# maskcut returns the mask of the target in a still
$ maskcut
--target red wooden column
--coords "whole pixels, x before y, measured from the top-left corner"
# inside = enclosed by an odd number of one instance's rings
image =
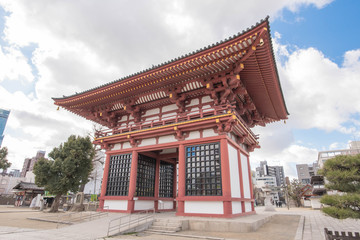
[[[185,163],[185,148],[184,144],[180,144],[179,147],[179,158],[178,165],[179,163],[178,190],[178,196],[179,200],[177,200],[178,202],[178,207],[176,215],[183,215],[184,213],[184,207],[185,187]]]
[[[252,181],[251,170],[250,165],[249,156],[245,156],[247,157],[248,171],[249,178],[250,190],[250,196],[251,194],[250,199],[254,200],[252,199],[254,199],[253,192],[253,186]],[[254,203],[252,201],[251,203],[252,211],[255,211],[254,207]]]
[[[238,158],[239,174],[240,188],[241,198],[244,199],[244,185],[243,187],[244,181],[242,172],[241,157],[240,151],[238,148],[237,153]],[[243,200],[241,201],[242,213],[245,213],[245,202]]]
[[[105,166],[104,167],[103,177],[101,189],[100,205],[100,209],[103,209],[104,205],[104,198],[106,194],[107,184],[109,171],[110,159],[110,155],[108,154],[106,154]]]
[[[129,190],[128,195],[128,207],[127,211],[129,212],[133,212],[134,210],[134,198],[136,191],[137,174],[138,162],[138,152],[134,150],[133,152],[132,150],[132,158],[130,174]]]
[[[230,173],[229,159],[228,148],[228,143],[226,138],[222,138],[220,141],[221,164],[222,185],[222,189],[224,201],[223,200],[224,214],[228,216],[232,214],[231,194]]]
[[[160,159],[156,159],[155,177],[155,181],[154,194],[155,199],[154,204],[155,211],[159,210],[158,209],[159,190],[160,178]]]

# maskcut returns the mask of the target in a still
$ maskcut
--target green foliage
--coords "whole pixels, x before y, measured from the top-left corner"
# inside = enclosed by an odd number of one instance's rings
[[[322,168],[319,174],[323,174],[329,182],[326,186],[328,189],[342,191],[343,195],[326,195],[321,198],[321,202],[327,206],[321,210],[325,213],[335,218],[341,219],[350,218],[360,218],[360,155],[351,156],[349,155],[340,155],[336,157],[328,160],[324,164],[323,170]]]
[[[298,179],[293,179],[287,189],[289,197],[295,202],[297,208],[301,206],[301,201],[302,187],[303,187],[301,183],[300,183]]]
[[[39,186],[43,186],[48,191],[56,195],[66,194],[69,191],[76,192],[81,184],[84,184],[88,182],[88,177],[92,169],[92,159],[94,158],[95,152],[93,146],[89,137],[84,138],[82,137],[71,135],[65,143],[60,145],[58,148],[54,148],[49,154],[50,160],[42,158],[34,165],[35,183]]]
[[[11,166],[11,163],[7,161],[8,149],[5,147],[4,147],[0,149],[0,169],[6,170],[7,169]]]

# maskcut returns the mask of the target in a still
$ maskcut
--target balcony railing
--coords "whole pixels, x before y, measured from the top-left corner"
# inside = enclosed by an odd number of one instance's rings
[[[209,106],[198,109],[193,109],[182,114],[178,114],[175,110],[163,113],[164,117],[160,117],[156,114],[146,116],[142,117],[146,119],[155,118],[159,118],[157,119],[145,120],[140,122],[134,123],[133,119],[126,121],[119,121],[118,126],[111,129],[106,129],[95,133],[96,138],[131,132],[139,130],[148,129],[178,123],[184,122],[192,120],[198,119],[215,116],[222,115],[227,113],[227,109],[224,107],[215,109]],[[236,115],[239,121],[245,126],[248,126],[243,119],[235,112],[231,112]],[[249,129],[247,130],[254,136],[253,132]]]

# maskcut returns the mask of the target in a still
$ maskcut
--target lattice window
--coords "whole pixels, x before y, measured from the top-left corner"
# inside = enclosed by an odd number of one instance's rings
[[[174,166],[173,164],[162,161],[160,163],[160,178],[159,183],[159,197],[168,198],[173,198],[173,192],[174,172]]]
[[[138,161],[137,181],[136,190],[136,196],[139,196],[154,197],[155,177],[156,160],[153,158],[149,157],[139,154]]]
[[[210,143],[208,144],[195,145],[186,147],[186,196],[222,196],[221,172],[220,151],[220,143]]]
[[[131,162],[132,158],[132,154],[120,154],[122,155],[117,155],[111,156],[110,160],[109,171],[107,186],[106,195],[109,196],[126,196],[128,195],[130,176]]]

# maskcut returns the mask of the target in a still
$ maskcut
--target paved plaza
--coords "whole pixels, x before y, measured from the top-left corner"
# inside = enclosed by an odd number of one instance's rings
[[[346,220],[337,220],[326,216],[318,210],[313,210],[305,208],[292,208],[289,210],[285,208],[277,208],[275,212],[265,212],[263,207],[256,207],[257,215],[245,217],[244,221],[249,221],[254,218],[263,216],[276,215],[269,222],[265,224],[255,232],[251,233],[208,232],[186,231],[178,232],[178,236],[157,235],[151,234],[126,235],[114,237],[110,239],[173,239],[178,240],[187,239],[191,239],[189,236],[209,237],[216,239],[274,239],[319,240],[324,239],[324,227],[337,231],[360,231],[360,221],[348,219]],[[0,207],[0,239],[55,239],[106,239],[107,229],[109,220],[125,214],[110,213],[108,216],[98,219],[68,226],[64,225],[58,226],[58,224],[28,220],[27,217],[41,216],[47,213],[37,211],[33,211],[28,209]],[[173,213],[159,213],[154,217],[161,218],[167,217],[172,218],[176,218]]]

